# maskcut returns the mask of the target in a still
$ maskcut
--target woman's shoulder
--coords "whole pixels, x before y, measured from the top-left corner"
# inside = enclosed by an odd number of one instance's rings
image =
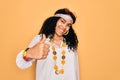
[[[37,34],[37,36],[36,34],[34,38],[41,38],[42,36],[42,34]]]
[[[75,50],[72,48],[73,49],[68,48],[68,45],[66,48],[67,52],[71,53],[72,54],[77,54],[77,50]]]

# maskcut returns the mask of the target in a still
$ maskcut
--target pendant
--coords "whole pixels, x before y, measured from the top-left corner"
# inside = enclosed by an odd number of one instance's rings
[[[57,69],[55,72],[56,75],[59,75],[60,73],[59,69],[58,71]]]
[[[58,74],[56,75],[60,74],[64,74],[64,70],[62,69],[60,70],[55,70],[55,74]]]

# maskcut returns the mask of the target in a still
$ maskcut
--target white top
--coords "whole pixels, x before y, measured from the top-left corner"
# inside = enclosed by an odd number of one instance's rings
[[[68,49],[67,45],[65,48],[64,46],[65,52],[66,50],[66,55],[64,56],[66,56],[65,60],[66,62],[64,66],[64,69],[65,73],[63,74],[56,75],[53,67],[54,65],[54,64],[53,56],[52,51],[50,46],[50,50],[46,59],[37,60],[36,69],[36,80],[80,80],[79,77],[78,59],[78,55],[77,52],[73,52],[72,50]],[[33,61],[35,61],[34,59],[30,61],[25,61],[23,58],[23,54],[24,50],[23,50],[17,55],[16,60],[16,62],[17,66],[21,69],[25,69],[31,66]],[[56,65],[57,64],[60,69],[61,67],[61,54],[60,54],[63,48],[62,47],[58,48],[59,47],[55,46],[57,54],[57,61]],[[36,36],[35,36],[31,42],[28,47],[30,48],[32,47],[40,41],[41,37],[42,36],[38,35]],[[49,37],[48,39],[47,37],[46,42],[47,43],[51,46],[52,45],[49,41]]]

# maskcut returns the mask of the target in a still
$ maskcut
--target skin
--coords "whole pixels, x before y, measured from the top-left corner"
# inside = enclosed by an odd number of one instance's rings
[[[67,32],[69,31],[70,27],[72,24],[71,22],[66,20],[62,18],[60,18],[57,23],[56,25],[55,32],[53,39],[54,39],[54,42],[59,48],[60,46],[61,41],[63,41],[63,35]]]
[[[49,52],[49,48],[50,46],[49,45],[45,43],[46,37],[44,33],[43,36],[41,40],[34,46],[27,51],[27,57],[35,59],[40,59],[38,60],[47,58],[48,52]],[[53,39],[55,44],[59,47],[60,47],[60,44],[63,40],[63,34],[65,34],[68,30],[69,32],[70,26],[73,24],[71,22],[62,18],[60,18],[57,23],[56,25],[55,32]]]

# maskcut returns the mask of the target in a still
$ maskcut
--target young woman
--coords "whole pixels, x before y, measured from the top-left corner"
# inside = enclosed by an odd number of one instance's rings
[[[33,39],[26,50],[22,50],[18,55],[16,59],[16,63],[19,68],[24,69],[25,69],[31,66],[33,61],[37,60],[36,67],[36,80],[79,80],[78,57],[77,51],[78,41],[77,37],[72,27],[72,24],[74,24],[76,20],[76,18],[74,14],[68,9],[66,8],[62,8],[64,9],[60,9],[55,12],[54,16],[52,16],[46,19],[38,35],[33,38]]]

